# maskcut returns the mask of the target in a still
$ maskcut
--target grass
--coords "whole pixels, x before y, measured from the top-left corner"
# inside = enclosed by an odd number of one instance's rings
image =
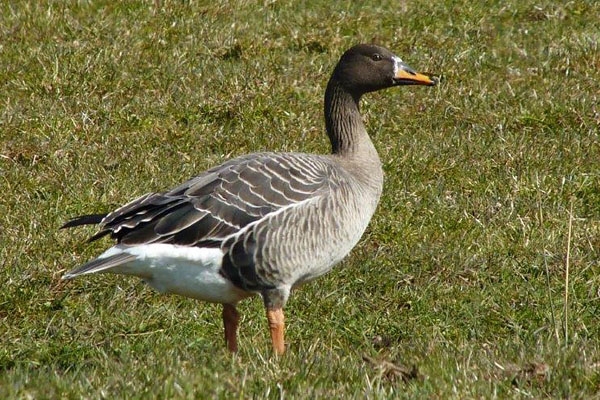
[[[316,0],[291,4],[283,2],[4,2],[0,7],[0,281],[0,398],[193,398],[197,397],[336,398],[600,398],[600,21],[600,5],[593,1],[556,2],[527,0],[480,3],[472,1],[337,3]],[[146,192],[163,190],[234,155],[263,150],[328,152],[321,112],[324,85],[341,52],[354,43],[372,41],[391,48],[417,69],[440,73],[445,79],[435,88],[400,88],[368,96],[362,108],[385,167],[386,184],[380,206],[364,238],[350,256],[330,274],[294,293],[287,307],[289,353],[280,360],[272,359],[262,303],[256,299],[242,303],[241,352],[233,357],[224,350],[219,307],[179,297],[160,296],[136,280],[110,276],[91,277],[64,284],[59,276],[96,255],[110,243],[83,243],[92,230],[57,231],[62,222],[77,214],[107,211]]]

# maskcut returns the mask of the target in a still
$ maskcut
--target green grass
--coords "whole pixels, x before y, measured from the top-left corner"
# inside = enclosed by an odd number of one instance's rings
[[[170,2],[4,2],[0,10],[0,398],[202,398],[282,398],[600,398],[600,2],[514,1],[372,2],[370,6],[314,0],[289,6],[284,2]],[[440,73],[444,78],[440,86],[393,89],[366,97],[362,108],[385,167],[386,183],[381,204],[364,238],[350,256],[330,274],[292,294],[287,310],[289,352],[280,361],[272,358],[263,307],[258,298],[241,304],[240,355],[232,356],[224,350],[219,307],[179,297],[160,296],[134,279],[98,275],[63,284],[59,276],[96,255],[110,243],[83,243],[93,230],[57,231],[62,222],[78,214],[108,211],[146,192],[163,190],[234,155],[263,150],[328,152],[321,112],[324,85],[342,50],[358,42],[374,41],[390,47],[416,69]]]

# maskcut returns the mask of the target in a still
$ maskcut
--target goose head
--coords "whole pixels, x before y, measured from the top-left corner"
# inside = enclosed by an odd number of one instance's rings
[[[424,74],[418,73],[401,60],[402,59],[383,47],[367,44],[359,44],[347,50],[342,56],[335,69],[332,77],[342,86],[356,98],[360,98],[362,94],[390,87],[402,85],[421,85],[432,86],[438,83],[435,79]]]

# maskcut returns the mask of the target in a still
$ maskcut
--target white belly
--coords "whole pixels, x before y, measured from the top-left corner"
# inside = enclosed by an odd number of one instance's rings
[[[120,253],[126,253],[136,256],[136,259],[130,262],[110,269],[105,272],[137,276],[141,278],[152,287],[162,293],[171,293],[215,303],[227,303],[232,304],[253,294],[241,290],[236,287],[219,273],[222,261],[223,253],[220,249],[188,247],[165,244],[147,244],[136,246],[128,246],[116,245],[105,252],[98,258],[103,258]]]

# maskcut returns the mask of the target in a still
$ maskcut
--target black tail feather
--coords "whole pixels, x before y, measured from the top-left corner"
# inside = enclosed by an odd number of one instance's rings
[[[107,214],[90,214],[76,217],[70,220],[59,228],[62,229],[79,226],[84,225],[90,225],[99,224]]]

